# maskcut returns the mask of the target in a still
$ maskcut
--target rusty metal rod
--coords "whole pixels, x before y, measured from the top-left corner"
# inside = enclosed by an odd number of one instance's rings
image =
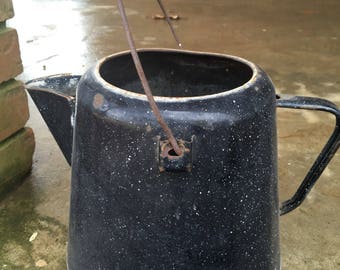
[[[160,1],[162,0],[157,0],[158,3],[162,11],[169,26],[173,36],[176,41],[179,48],[182,48],[182,43],[180,42],[174,29],[170,19],[162,2]]]
[[[127,38],[131,53],[137,72],[142,84],[145,93],[149,102],[151,108],[158,122],[164,131],[169,141],[177,155],[182,156],[182,151],[177,142],[171,130],[163,118],[157,105],[154,99],[148,82],[138,55],[130,29],[122,0],[117,0],[120,13],[123,23],[124,28]]]

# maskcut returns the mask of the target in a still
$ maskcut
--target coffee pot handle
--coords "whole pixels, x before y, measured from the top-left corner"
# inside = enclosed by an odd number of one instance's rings
[[[310,169],[294,195],[289,199],[283,202],[280,207],[280,215],[284,215],[298,207],[304,200],[326,167],[337,151],[340,145],[340,111],[335,104],[327,100],[318,98],[298,96],[277,95],[277,102],[276,100],[277,107],[283,108],[300,109],[320,111],[328,112],[334,115],[336,119],[335,129],[319,155]]]

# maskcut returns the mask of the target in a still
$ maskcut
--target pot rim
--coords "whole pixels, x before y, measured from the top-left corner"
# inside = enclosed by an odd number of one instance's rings
[[[246,65],[251,68],[252,72],[252,77],[248,81],[241,85],[235,88],[213,94],[205,95],[182,97],[174,97],[158,96],[154,96],[155,102],[166,103],[196,101],[201,101],[209,99],[221,98],[247,89],[254,84],[258,77],[259,70],[255,64],[243,58],[236,56],[225,54],[219,53],[205,52],[199,51],[185,50],[162,48],[141,48],[136,51],[139,52],[174,52],[187,54],[202,55],[206,55],[227,58],[240,62]],[[126,90],[109,83],[101,76],[100,71],[102,64],[112,58],[123,55],[130,54],[130,50],[125,50],[127,51],[118,52],[100,59],[94,67],[94,74],[99,83],[109,91],[114,93],[128,98],[137,99],[143,101],[148,101],[147,96],[144,94],[137,93],[129,90]]]

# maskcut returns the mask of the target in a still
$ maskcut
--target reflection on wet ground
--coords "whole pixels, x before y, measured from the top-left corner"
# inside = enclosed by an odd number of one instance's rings
[[[184,49],[217,52],[241,56],[258,64],[270,75],[279,93],[325,97],[340,105],[340,22],[339,18],[340,2],[336,0],[324,1],[320,0],[282,1],[265,0],[261,1],[186,0],[163,1],[171,13],[179,15],[181,19],[173,22]],[[32,173],[21,187],[0,202],[0,269],[32,269],[43,266],[47,269],[65,269],[65,254],[68,211],[70,169],[60,152],[32,102],[30,124],[35,130],[37,145]],[[128,49],[115,2],[106,0],[58,0],[13,0],[17,16],[7,24],[18,29],[25,72],[19,78],[26,80],[52,74],[70,72],[76,74],[81,74],[103,56]],[[340,203],[340,159],[339,152],[324,173],[304,204],[294,212],[281,218],[281,242],[283,269],[340,269],[340,236],[338,232],[340,221],[337,215]],[[295,190],[322,147],[334,124],[333,119],[324,113],[285,110],[279,109],[278,114],[280,200],[288,198]],[[125,1],[137,47],[177,47],[165,22],[151,18],[160,12],[156,1],[141,0],[136,1]],[[34,240],[29,241],[34,232],[38,233]]]

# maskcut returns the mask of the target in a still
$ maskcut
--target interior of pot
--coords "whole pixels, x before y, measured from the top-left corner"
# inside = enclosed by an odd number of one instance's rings
[[[237,88],[248,82],[253,77],[253,69],[245,62],[224,56],[204,54],[199,54],[176,51],[139,51],[139,55],[144,70],[154,96],[175,97],[182,97],[201,96],[215,94]],[[99,69],[99,73],[105,81],[122,89],[142,94],[144,93],[142,86],[137,74],[131,55],[129,53],[119,55],[109,58],[102,63]]]

